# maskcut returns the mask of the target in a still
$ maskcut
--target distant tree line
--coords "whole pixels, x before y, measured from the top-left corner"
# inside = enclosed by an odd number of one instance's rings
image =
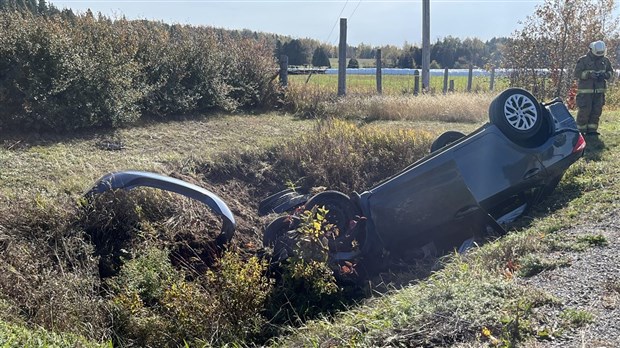
[[[502,58],[502,51],[509,38],[494,38],[485,42],[475,38],[462,39],[448,36],[431,44],[431,68],[466,68],[472,65],[478,67],[484,67],[490,64],[498,66]],[[278,38],[275,43],[274,53],[277,58],[286,54],[290,65],[330,66],[328,58],[338,58],[338,52],[337,47],[323,44],[311,39],[287,39]],[[408,68],[421,68],[422,54],[422,48],[405,42],[401,48],[393,45],[375,46],[375,47],[362,43],[357,46],[347,46],[347,58],[364,59],[374,59],[379,48],[382,52],[382,59],[384,67]]]

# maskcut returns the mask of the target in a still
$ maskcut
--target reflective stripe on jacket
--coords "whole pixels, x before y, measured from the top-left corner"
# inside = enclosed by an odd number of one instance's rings
[[[607,80],[613,76],[613,70],[611,63],[607,57],[596,56],[589,51],[587,54],[579,58],[575,66],[574,77],[578,80],[577,88],[577,94],[594,93],[605,93]],[[604,73],[604,79],[600,80],[591,77],[592,73]]]

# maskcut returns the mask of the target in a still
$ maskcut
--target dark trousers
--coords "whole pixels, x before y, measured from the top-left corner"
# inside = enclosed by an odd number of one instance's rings
[[[588,132],[597,131],[602,110],[605,103],[605,97],[604,93],[581,93],[576,95],[576,103],[578,107],[577,120],[578,127],[581,132]]]

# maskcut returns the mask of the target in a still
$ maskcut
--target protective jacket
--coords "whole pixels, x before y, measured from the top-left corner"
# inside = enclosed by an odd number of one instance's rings
[[[576,64],[574,75],[578,82],[577,86],[578,90],[577,93],[580,94],[605,93],[607,81],[613,76],[613,69],[611,63],[607,57],[603,56],[595,56],[592,52],[588,52],[587,54],[579,58]]]

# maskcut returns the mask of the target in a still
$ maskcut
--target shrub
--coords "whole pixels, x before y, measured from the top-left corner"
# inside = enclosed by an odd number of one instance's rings
[[[118,127],[134,123],[144,114],[167,118],[218,110],[233,111],[240,107],[256,108],[263,107],[273,101],[277,90],[273,81],[276,65],[266,42],[246,39],[235,40],[223,31],[212,29],[144,21],[129,21],[124,18],[113,20],[103,16],[94,17],[90,11],[80,16],[35,16],[25,13],[1,11],[0,16],[0,102],[4,106],[0,111],[0,127],[26,129],[61,131],[92,127]]]
[[[222,258],[218,269],[192,281],[187,281],[184,273],[172,267],[166,251],[150,247],[140,256],[125,263],[119,275],[110,280],[110,285],[113,295],[115,332],[117,333],[120,344],[127,345],[135,344],[141,346],[178,346],[184,344],[198,344],[221,345],[225,342],[242,342],[259,333],[265,321],[261,313],[266,298],[271,288],[270,281],[264,276],[266,264],[255,257],[243,261],[235,252],[226,253]]]
[[[360,127],[350,122],[335,120],[328,120],[318,123],[314,131],[289,142],[278,151],[280,157],[278,166],[297,169],[296,177],[289,179],[294,182],[300,178],[305,178],[304,185],[309,187],[316,186],[325,186],[331,189],[349,192],[356,190],[361,191],[394,174],[428,153],[431,141],[431,135],[423,131],[408,130],[388,131],[370,126]]]
[[[112,26],[102,18],[96,19],[91,16],[77,17],[74,23],[70,23],[58,16],[35,18],[27,14],[12,12],[1,12],[0,17],[1,25],[0,60],[0,103],[8,106],[0,111],[0,124],[10,128],[68,130],[96,126],[118,126],[133,122],[139,118],[139,110],[136,103],[141,97],[141,91],[135,83],[138,70],[132,59],[135,48],[130,33],[124,32],[121,26]]]
[[[301,215],[301,222],[296,231],[296,242],[293,248],[294,254],[288,259],[283,261],[279,264],[282,274],[270,300],[270,316],[273,316],[272,321],[283,323],[296,324],[315,317],[319,314],[329,312],[341,308],[345,301],[343,290],[338,284],[334,272],[338,268],[330,265],[328,243],[329,234],[337,233],[332,225],[325,219],[327,212],[324,208],[314,207],[313,209],[304,211]]]

